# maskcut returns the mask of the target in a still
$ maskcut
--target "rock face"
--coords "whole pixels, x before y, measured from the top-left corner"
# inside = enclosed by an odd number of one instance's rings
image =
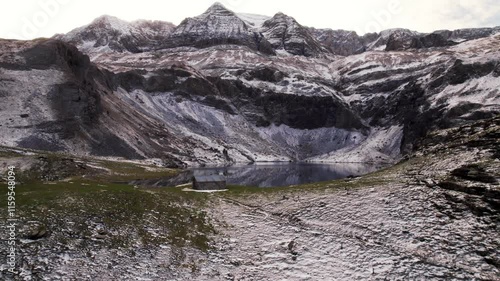
[[[406,29],[392,29],[383,31],[379,33],[371,33],[360,36],[353,31],[322,29],[310,29],[315,38],[332,53],[338,55],[347,56],[375,50],[399,51],[415,49],[440,48],[452,46],[467,41],[488,37],[498,33],[500,29],[496,28],[461,29],[452,31],[446,30],[442,30],[427,34],[420,33]]]
[[[244,46],[267,55],[275,55],[277,50],[287,54],[314,57],[332,55],[348,56],[374,50],[399,51],[414,49],[443,48],[467,41],[488,37],[500,32],[500,27],[490,28],[462,29],[452,31],[446,30],[441,30],[428,34],[424,34],[406,29],[393,29],[385,30],[379,33],[371,33],[360,36],[353,31],[325,29],[317,29],[303,26],[293,18],[282,13],[278,13],[273,17],[245,14],[237,14],[229,10],[219,3],[215,3],[204,13],[196,17],[186,19],[177,27],[169,22],[157,21],[141,21],[127,22],[111,16],[101,16],[88,25],[76,29],[66,34],[55,35],[54,39],[59,39],[75,45],[85,53],[126,52],[136,53],[157,50],[166,50],[179,47],[195,48],[200,49],[224,45],[228,46],[233,45]]]
[[[278,12],[273,18],[233,13],[219,4],[215,4],[202,15],[187,19],[174,29],[170,24],[147,22],[126,23],[109,17],[100,18],[87,26],[57,37],[64,40],[0,41],[0,95],[5,102],[0,105],[2,145],[131,158],[160,158],[170,165],[185,163],[190,164],[295,160],[357,162],[398,160],[403,153],[412,152],[416,141],[434,129],[451,127],[476,120],[492,117],[500,112],[500,63],[500,37],[493,28],[424,34],[404,29],[396,29],[360,36],[353,32],[304,28],[292,18]]]
[[[321,29],[317,29],[311,28],[310,30],[315,38],[332,53],[336,55],[347,56],[362,53],[366,51],[366,44],[362,37],[358,36],[356,32],[352,31],[341,30]]]
[[[111,16],[101,16],[88,25],[74,30],[65,35],[56,35],[55,38],[62,40],[77,46],[82,50],[90,52],[95,51],[99,52],[112,51],[122,52],[126,51],[134,53],[141,52],[147,50],[153,50],[168,37],[175,27],[174,25],[168,22],[156,21],[149,21],[141,20],[130,23]]]
[[[447,40],[452,40],[456,42],[460,42],[468,40],[473,40],[482,38],[490,36],[500,32],[500,26],[495,28],[478,28],[462,29],[451,31],[438,31],[433,33],[438,33],[443,35]]]
[[[396,33],[391,34],[386,49],[388,51],[397,51],[413,49],[434,48],[438,48],[452,46],[465,41],[474,40],[491,36],[497,33],[500,29],[496,28],[477,28],[475,29],[461,29],[452,31],[444,30],[438,31],[428,34],[421,34],[412,32]]]
[[[387,40],[385,50],[388,51],[406,50],[416,46],[415,45],[414,39],[419,36],[419,34],[408,30],[396,30],[393,32],[391,32]]]
[[[134,112],[110,100],[114,79],[112,74],[93,65],[87,56],[78,51],[75,47],[57,40],[45,40],[24,42],[7,40],[1,40],[3,54],[1,80],[2,89],[9,89],[9,94],[4,96],[2,107],[3,130],[13,133],[8,137],[3,138],[2,143],[7,145],[54,151],[71,151],[75,153],[134,158],[156,157],[161,158],[172,158],[170,154],[164,153],[159,145],[154,143],[146,134],[154,134],[158,125]],[[128,131],[135,140],[133,144],[122,133]],[[167,138],[168,132],[162,132]]]
[[[25,279],[78,280],[83,276],[95,280],[115,280],[117,275],[124,280],[138,280],[146,275],[159,280],[301,280],[305,277],[316,280],[386,279],[391,280],[420,279],[436,279],[496,280],[499,272],[498,224],[500,220],[500,168],[493,153],[499,150],[500,121],[498,117],[431,133],[411,157],[410,161],[374,174],[342,181],[318,183],[321,188],[305,188],[293,190],[276,190],[250,196],[220,196],[212,194],[194,202],[186,193],[133,189],[128,192],[115,192],[116,188],[101,185],[85,186],[83,193],[72,192],[70,196],[46,196],[47,191],[56,192],[50,186],[30,190],[32,205],[22,205],[18,234],[21,239],[17,252],[24,260],[19,266]],[[58,203],[44,220],[38,219],[53,202]],[[70,167],[63,158],[63,163],[55,162],[51,168]],[[186,259],[196,264],[198,271],[185,264]],[[5,268],[0,274],[6,280],[10,276]],[[0,255],[7,255],[7,247],[0,247]],[[185,240],[181,244],[175,242],[180,236]],[[152,240],[150,234],[163,240]],[[68,183],[68,189],[78,187]]]
[[[379,33],[369,33],[362,36],[353,31],[309,28],[314,37],[317,40],[332,53],[336,55],[347,56],[363,53],[369,51],[381,51],[386,50],[386,47],[392,37],[392,41],[398,38],[411,38],[419,33],[406,29],[395,29],[385,30]]]
[[[318,56],[326,51],[322,45],[311,35],[308,29],[302,26],[293,18],[282,13],[278,13],[273,18],[265,21],[261,30],[264,36],[271,44],[274,49],[280,50],[284,50],[291,54],[306,56]]]
[[[274,54],[274,51],[265,38],[257,32],[250,31],[246,23],[233,12],[226,9],[221,3],[215,3],[204,13],[198,17],[185,19],[174,31],[165,43],[164,47],[168,48],[179,47],[190,47],[203,48],[217,45],[230,44],[246,46],[253,50],[256,50],[266,54]]]

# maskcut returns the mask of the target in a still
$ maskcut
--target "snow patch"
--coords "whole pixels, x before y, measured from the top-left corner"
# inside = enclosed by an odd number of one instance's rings
[[[260,29],[264,23],[266,21],[272,18],[272,17],[262,15],[250,14],[242,13],[238,13],[237,16],[256,31]]]

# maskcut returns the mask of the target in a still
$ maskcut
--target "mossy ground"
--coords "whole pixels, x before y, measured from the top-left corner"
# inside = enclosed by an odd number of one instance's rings
[[[12,149],[0,148],[0,157],[6,164],[10,158],[18,161],[23,157],[33,159],[43,158],[43,163],[27,171],[16,170],[16,203],[17,215],[22,223],[34,221],[41,223],[58,241],[69,242],[73,239],[91,240],[97,233],[96,225],[104,229],[105,236],[100,238],[107,247],[125,247],[138,242],[144,245],[156,245],[165,243],[178,247],[190,246],[205,251],[210,248],[210,238],[215,232],[208,215],[203,211],[207,198],[202,194],[182,192],[172,189],[137,188],[126,183],[132,180],[139,179],[157,178],[175,175],[179,171],[135,162],[107,160],[96,158],[72,156],[68,154],[31,151],[29,155],[18,153]],[[64,179],[49,181],[40,180],[47,173],[59,173]],[[0,206],[7,206],[7,196],[0,196]],[[2,194],[7,194],[7,184],[0,181]],[[66,166],[67,162],[76,167],[68,168],[63,172],[57,171]],[[6,208],[1,208],[0,217],[6,218]],[[28,233],[20,233],[21,238]],[[79,165],[85,167],[80,170]]]
[[[154,167],[146,165],[139,165],[134,163],[115,161],[99,160],[94,162],[95,166],[96,165],[108,171],[105,173],[101,173],[87,176],[87,180],[92,180],[98,182],[128,182],[134,180],[144,179],[161,178],[165,177],[172,176],[178,173],[178,170],[165,168]]]
[[[79,175],[55,182],[42,182],[33,177],[24,175],[16,190],[16,202],[19,215],[23,221],[39,221],[61,241],[69,242],[73,238],[84,238],[89,240],[96,235],[95,223],[106,229],[104,240],[106,245],[113,248],[126,247],[139,241],[145,245],[157,245],[165,243],[179,247],[189,246],[205,251],[210,249],[210,237],[217,233],[205,211],[215,206],[213,199],[221,198],[244,199],[257,195],[264,196],[286,196],[301,192],[323,192],[377,186],[397,180],[393,175],[410,163],[404,163],[358,178],[315,183],[296,186],[269,188],[230,186],[228,192],[216,193],[206,193],[186,192],[179,188],[155,188],[135,187],[125,183],[135,179],[159,178],[173,175],[179,171],[134,163],[87,158],[79,158],[75,160],[98,168],[102,172]],[[54,163],[68,155],[51,154],[44,153],[33,157],[43,156]],[[1,197],[0,204],[5,205],[6,197]],[[69,231],[68,224],[73,225]],[[7,189],[5,184],[2,189]]]
[[[164,243],[180,247],[191,246],[204,251],[208,250],[210,246],[210,235],[216,233],[206,213],[202,211],[205,199],[203,195],[183,192],[174,192],[164,189],[155,189],[135,188],[129,185],[121,184],[98,184],[91,182],[70,181],[70,182],[19,184],[16,189],[16,200],[17,214],[22,222],[39,221],[53,234],[66,241],[72,238],[80,238],[87,239],[96,234],[91,224],[100,223],[109,235],[104,238],[109,240],[108,247],[125,247],[137,242],[136,238],[145,245],[156,245]],[[1,196],[0,204],[6,206],[6,196]],[[6,185],[1,189],[6,191]],[[133,232],[139,237],[134,237]],[[5,209],[1,212],[5,215]]]

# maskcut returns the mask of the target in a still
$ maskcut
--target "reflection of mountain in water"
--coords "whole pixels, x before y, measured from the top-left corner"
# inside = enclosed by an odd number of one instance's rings
[[[384,167],[379,165],[352,163],[320,164],[296,163],[288,163],[284,164],[278,163],[262,164],[222,167],[217,167],[195,168],[182,173],[174,177],[162,179],[137,181],[132,184],[162,187],[175,186],[189,182],[194,174],[200,175],[223,174],[227,177],[228,184],[249,186],[268,187],[285,186],[325,181],[344,178],[351,176],[357,176],[373,172]]]

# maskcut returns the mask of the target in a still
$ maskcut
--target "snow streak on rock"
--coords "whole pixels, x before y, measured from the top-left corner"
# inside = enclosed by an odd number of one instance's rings
[[[4,120],[2,144],[54,150],[71,150],[82,153],[139,158],[168,158],[177,163],[197,164],[287,160],[334,161],[395,161],[404,153],[411,151],[415,142],[429,131],[489,117],[499,113],[499,54],[500,36],[497,28],[442,31],[426,34],[404,29],[393,29],[361,36],[349,31],[316,29],[303,26],[290,16],[280,13],[271,17],[234,13],[217,2],[201,15],[186,19],[177,27],[165,22],[137,21],[129,23],[110,16],[103,16],[88,25],[55,37],[77,46],[88,58],[69,45],[54,40],[22,41],[0,41],[0,76],[3,89],[0,95],[6,100],[0,113]],[[110,150],[106,146],[111,143],[120,143]]]

